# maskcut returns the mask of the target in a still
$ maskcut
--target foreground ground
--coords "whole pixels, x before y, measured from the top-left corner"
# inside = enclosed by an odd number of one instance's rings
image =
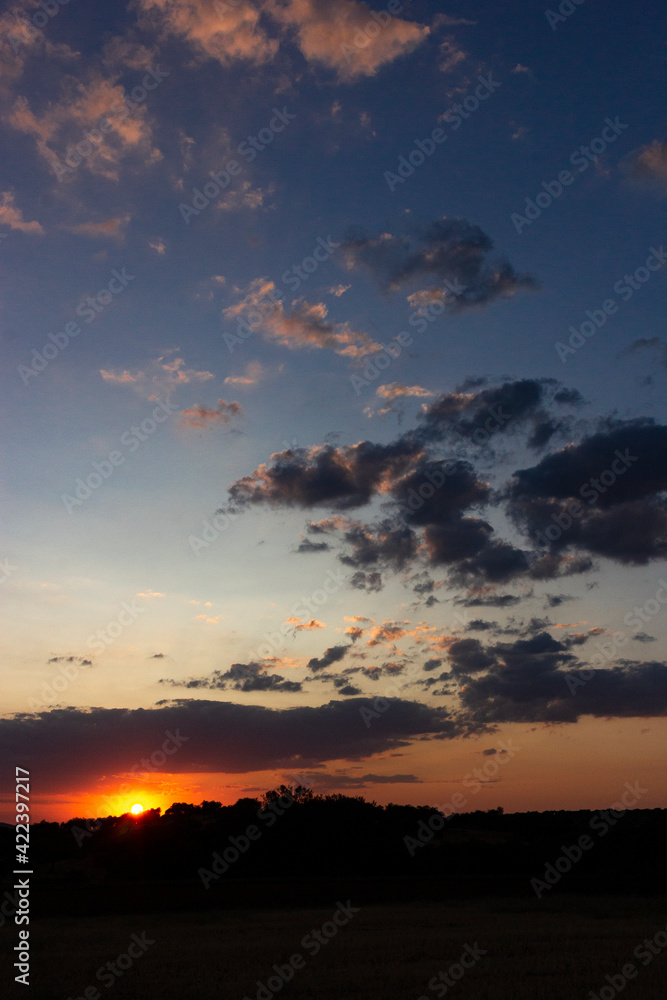
[[[258,996],[263,1000],[276,995],[293,1000],[420,1000],[445,996],[465,1000],[590,1000],[590,992],[612,998],[608,977],[617,977],[630,961],[638,972],[624,988],[616,978],[626,1000],[664,1000],[667,975],[667,951],[653,955],[642,947],[643,940],[666,930],[667,899],[552,897],[538,900],[487,900],[364,906],[315,953],[314,937],[304,938],[330,921],[338,907],[334,898],[329,908],[264,912],[141,914],[41,920],[31,924],[32,975],[30,989],[14,984],[10,953],[17,929],[8,923],[2,930],[1,980],[3,996],[48,1000],[98,996],[126,1000],[255,1000],[262,985],[297,953],[303,960],[287,985],[277,978]],[[131,963],[119,976],[105,968],[98,979],[97,970],[127,953],[133,933],[144,945],[131,948],[139,957],[121,960],[120,965]],[[469,968],[460,975],[459,959],[465,951]],[[441,971],[449,976],[450,986],[433,980]]]

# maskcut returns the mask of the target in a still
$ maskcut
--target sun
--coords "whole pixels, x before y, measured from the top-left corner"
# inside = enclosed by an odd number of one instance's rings
[[[135,803],[130,810],[133,815],[139,815],[143,813],[144,809],[143,805],[139,803]]]

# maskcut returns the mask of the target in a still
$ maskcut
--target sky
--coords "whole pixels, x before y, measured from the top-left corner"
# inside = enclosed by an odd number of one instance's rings
[[[33,820],[101,815],[213,798],[227,804],[285,782],[387,802],[442,805],[458,792],[458,808],[508,811],[606,807],[639,781],[642,807],[667,807],[661,772],[667,703],[667,454],[664,213],[667,195],[667,124],[657,96],[665,81],[664,5],[590,2],[441,4],[326,0],[136,0],[93,7],[82,0],[16,0],[0,13],[0,232],[3,447],[1,585],[3,614],[1,753],[5,775],[16,765],[30,770]],[[13,816],[8,783],[0,819]]]

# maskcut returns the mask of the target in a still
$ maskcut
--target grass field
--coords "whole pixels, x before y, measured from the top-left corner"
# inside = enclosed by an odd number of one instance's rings
[[[2,995],[37,1000],[64,1000],[98,995],[123,1000],[255,1000],[259,985],[275,975],[273,964],[283,966],[299,953],[305,965],[294,972],[293,979],[271,994],[294,1000],[433,1000],[440,995],[463,1000],[583,1000],[609,984],[605,976],[617,976],[624,965],[632,961],[639,973],[623,988],[623,1000],[666,1000],[667,948],[645,965],[631,954],[638,945],[666,927],[667,899],[554,898],[537,901],[495,899],[438,903],[364,906],[314,955],[315,944],[303,945],[303,937],[332,919],[337,900],[328,909],[261,912],[153,914],[37,921],[31,924],[32,973],[30,989],[15,984],[8,952],[15,942],[16,928],[3,928]],[[459,961],[466,944],[486,951],[452,986],[429,989],[429,980]],[[132,934],[151,942],[119,977],[108,971],[104,981],[95,978],[98,969],[127,951]],[[603,999],[611,1000],[612,994],[603,990]]]

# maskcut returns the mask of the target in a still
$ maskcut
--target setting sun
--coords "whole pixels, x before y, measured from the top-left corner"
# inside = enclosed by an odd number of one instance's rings
[[[139,815],[144,812],[144,808],[140,803],[135,803],[131,808],[131,813],[135,815]]]

